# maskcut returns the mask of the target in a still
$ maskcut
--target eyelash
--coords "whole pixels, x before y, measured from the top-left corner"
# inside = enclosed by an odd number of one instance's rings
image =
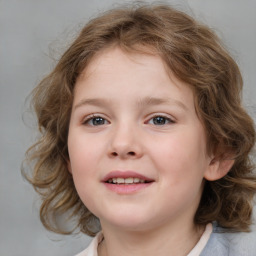
[[[82,123],[83,125],[94,126],[99,126],[104,124],[97,125],[93,124],[89,124],[90,121],[94,121],[92,120],[98,118],[103,120],[104,122],[107,121],[109,123],[106,118],[102,117],[103,116],[92,114],[94,115],[90,115],[85,118]]]
[[[167,123],[161,124],[157,124],[153,123],[152,125],[159,126],[167,125],[168,124],[172,124],[176,122],[168,116],[163,115],[159,114],[153,116],[147,121],[149,124],[150,120],[153,120],[155,118],[160,118],[158,117],[165,119],[163,120],[167,121]]]
[[[85,118],[82,123],[84,125],[93,126],[91,127],[105,125],[107,123],[104,122],[107,122],[108,125],[109,123],[109,121],[107,121],[107,119],[99,115],[98,115],[92,114],[94,115],[90,115]],[[155,119],[153,118],[160,118],[164,119],[165,123],[162,124],[162,123],[157,124],[153,122],[151,125],[160,126],[167,125],[167,124],[171,124],[175,123],[175,121],[169,117],[166,117],[168,116],[158,114],[153,116],[144,123],[148,123],[150,124],[150,121],[153,120]],[[89,124],[90,120],[91,121],[98,118],[105,123],[98,124]],[[167,120],[167,123],[166,122]]]

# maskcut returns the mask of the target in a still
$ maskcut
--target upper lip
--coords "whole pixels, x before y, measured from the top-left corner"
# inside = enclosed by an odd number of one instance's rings
[[[130,178],[138,178],[145,181],[150,182],[154,181],[154,180],[150,178],[136,172],[132,171],[128,170],[130,171],[112,171],[105,176],[104,177],[102,180],[102,182],[106,182],[110,179],[117,178],[125,178],[123,179]]]

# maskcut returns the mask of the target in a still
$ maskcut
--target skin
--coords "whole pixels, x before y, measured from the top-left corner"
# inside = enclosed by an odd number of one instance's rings
[[[104,236],[104,240],[98,248],[99,255],[135,255],[187,255],[198,241],[204,229],[195,225],[193,219],[200,200],[205,179],[211,180],[220,179],[230,168],[206,153],[206,141],[204,129],[195,111],[194,97],[191,89],[168,71],[160,57],[155,55],[150,55],[125,53],[118,48],[111,48],[103,51],[94,58],[78,79],[75,86],[74,99],[69,129],[68,144],[70,160],[68,167],[72,174],[77,191],[81,199],[88,209],[100,219]],[[115,170],[123,171],[132,170],[153,180],[150,185],[133,193],[121,194],[107,188],[102,181],[107,174]]]

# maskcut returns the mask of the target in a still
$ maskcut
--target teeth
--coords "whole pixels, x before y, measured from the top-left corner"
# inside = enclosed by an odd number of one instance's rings
[[[117,182],[118,184],[123,183],[124,183],[125,179],[124,181],[124,178],[117,178]]]
[[[133,182],[133,178],[127,178],[124,180],[125,184],[132,184]]]
[[[138,178],[133,178],[133,182],[135,183],[139,183],[140,181],[140,179]]]
[[[145,180],[142,179],[129,177],[130,178],[114,178],[110,179],[107,181],[108,183],[119,184],[128,184],[141,183],[145,183]]]

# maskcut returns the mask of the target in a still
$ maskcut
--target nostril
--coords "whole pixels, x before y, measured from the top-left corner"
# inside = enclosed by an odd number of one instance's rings
[[[128,151],[126,155],[133,156],[137,155],[136,154],[135,152],[131,151],[129,153]],[[116,152],[112,152],[111,155],[113,156],[117,156],[120,155]]]

